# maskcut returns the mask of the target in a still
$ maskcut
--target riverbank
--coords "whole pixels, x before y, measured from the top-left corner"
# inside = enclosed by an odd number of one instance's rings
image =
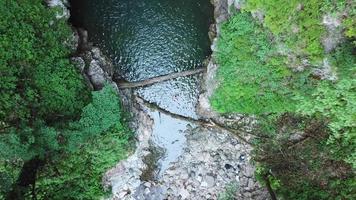
[[[0,95],[0,199],[203,199],[300,199],[355,199],[355,149],[356,145],[355,118],[356,83],[355,74],[355,4],[351,1],[279,0],[213,0],[214,9],[204,0],[138,0],[134,1],[122,0],[103,1],[99,0],[73,0],[72,7],[64,0],[24,1],[2,0],[0,4],[0,33],[1,74]]]
[[[245,141],[240,140],[229,131],[213,125],[191,124],[184,134],[187,140],[183,151],[177,161],[168,164],[167,168],[158,179],[151,174],[157,170],[155,165],[159,149],[152,142],[152,129],[154,121],[148,114],[149,106],[134,96],[130,90],[118,90],[124,100],[124,107],[133,114],[131,126],[136,131],[136,150],[129,158],[121,162],[115,167],[107,172],[103,180],[105,187],[112,187],[113,199],[137,199],[150,198],[161,199],[165,198],[174,199],[180,198],[185,199],[216,199],[231,185],[238,188],[235,192],[238,198],[246,199],[250,198],[259,199],[267,199],[267,193],[259,186],[254,177],[254,168],[251,164],[250,152],[253,148]],[[94,89],[101,89],[106,81],[112,83],[113,69],[112,65],[99,49],[92,46],[88,40],[88,33],[82,29],[77,29],[78,53],[72,60],[78,67],[87,81],[88,85]],[[215,51],[216,37],[219,33],[220,24],[229,18],[228,6],[230,6],[227,1],[214,1],[214,17],[216,23],[211,25],[210,37],[213,42],[211,50]],[[213,119],[222,124],[236,125],[236,123],[245,124],[247,120],[240,115],[223,117],[209,109],[205,110],[201,108],[207,101],[201,98],[199,102],[199,115],[206,119]],[[214,69],[216,65],[211,58],[208,67],[208,72],[202,84],[208,94],[214,89]]]
[[[186,130],[184,134],[187,140],[183,153],[179,156],[177,161],[169,164],[167,169],[160,178],[142,179],[142,176],[147,174],[147,170],[155,170],[145,162],[145,158],[152,158],[152,147],[150,147],[152,131],[152,119],[143,116],[143,112],[148,112],[149,106],[143,102],[136,98],[140,112],[137,122],[139,126],[137,133],[138,142],[136,152],[127,160],[120,163],[106,174],[105,179],[107,186],[111,186],[113,190],[114,199],[135,199],[152,198],[161,199],[165,198],[174,199],[180,198],[187,199],[217,199],[225,190],[230,185],[238,185],[237,197],[245,199],[251,198],[258,199],[267,199],[268,195],[264,189],[259,186],[254,177],[254,169],[250,162],[250,151],[253,149],[246,143],[238,139],[228,131],[217,127],[213,125],[209,126],[201,126],[201,124],[195,124]],[[210,110],[201,115],[206,119],[213,118],[223,124],[234,122],[245,123],[246,119],[241,118],[241,116],[231,116],[227,119],[218,115]],[[227,7],[227,1],[218,1],[214,2],[215,8],[215,19],[219,24],[228,18]],[[209,34],[214,40],[214,34],[216,25],[214,23]],[[211,85],[212,79],[205,79],[204,84]],[[206,88],[212,88],[208,86],[203,86]],[[209,69],[211,74],[211,66]]]

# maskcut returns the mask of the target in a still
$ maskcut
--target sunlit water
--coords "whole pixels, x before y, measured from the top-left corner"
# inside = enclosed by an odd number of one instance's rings
[[[210,42],[208,36],[208,30],[212,20],[212,7],[208,0],[80,0],[74,0],[72,4],[75,18],[73,20],[76,25],[82,26],[88,30],[90,39],[95,45],[99,46],[111,60],[121,76],[128,81],[136,81],[171,73],[200,67],[210,53]],[[199,86],[200,76],[183,77],[136,90],[139,95],[149,101],[154,103],[167,110],[185,116],[196,117],[195,108],[199,92]],[[153,110],[150,114],[154,121],[153,140],[160,146],[166,149],[165,157],[161,159],[161,172],[167,167],[168,163],[175,160],[179,155],[185,143],[184,130],[188,123],[163,114]]]

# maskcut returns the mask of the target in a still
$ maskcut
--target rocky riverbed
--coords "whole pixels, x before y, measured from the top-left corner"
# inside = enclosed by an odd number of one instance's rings
[[[168,167],[161,175],[150,180],[143,178],[147,171],[152,169],[145,160],[152,153],[150,145],[153,145],[152,141],[152,127],[154,122],[147,114],[148,108],[139,99],[135,105],[137,119],[140,123],[136,133],[138,139],[136,152],[128,159],[120,163],[106,174],[105,180],[105,184],[112,187],[113,199],[218,199],[220,194],[224,193],[227,187],[232,186],[236,188],[235,195],[235,199],[269,199],[267,191],[258,184],[254,177],[254,167],[251,163],[250,152],[252,148],[249,144],[244,141],[239,139],[230,132],[213,125],[211,126],[205,126],[194,124],[188,126],[184,133],[186,139],[186,143],[183,152],[175,162],[170,163]],[[246,125],[245,131],[249,132],[254,121],[251,119],[245,119],[240,115],[224,117],[212,111],[208,99],[214,89],[218,83],[214,79],[217,66],[211,58],[208,67],[208,72],[204,78],[203,85],[204,91],[200,96],[197,110],[201,118],[209,119],[213,119],[227,126],[238,123]],[[215,51],[216,35],[219,34],[220,23],[229,18],[228,6],[240,7],[238,3],[217,0],[212,3],[214,3],[216,24],[212,25],[209,35],[213,41],[212,50]],[[248,140],[250,139],[249,135],[243,135]]]
[[[149,108],[129,90],[118,90],[128,111],[134,115],[130,126],[136,131],[136,151],[127,159],[122,161],[107,172],[103,178],[103,183],[106,188],[112,188],[112,199],[195,199],[199,200],[210,199],[218,199],[219,195],[225,192],[227,187],[232,186],[236,188],[235,195],[236,199],[268,199],[268,192],[257,183],[254,177],[254,167],[251,162],[250,153],[252,147],[245,141],[240,139],[227,130],[213,124],[190,123],[184,132],[186,140],[183,151],[176,161],[168,164],[165,171],[161,172],[161,176],[157,176],[157,161],[163,151],[152,142],[152,128],[155,122],[148,114]],[[76,29],[73,36],[74,46],[78,46],[78,53],[71,59],[81,71],[89,87],[98,90],[107,82],[118,88],[112,79],[114,73],[112,64],[103,54],[99,48],[93,47],[87,42],[87,34],[86,30]],[[214,79],[217,66],[211,58],[208,67],[208,72],[202,82],[203,92],[200,96],[197,111],[201,119],[212,119],[226,125],[238,123],[247,124],[245,132],[249,132],[253,120],[244,118],[240,115],[224,117],[212,111],[208,99],[217,84]],[[215,51],[216,37],[219,33],[220,24],[229,18],[229,6],[239,7],[238,1],[222,0],[214,0],[215,12],[214,10],[215,23],[211,27],[209,35],[213,42],[211,50]],[[67,9],[68,3],[64,1],[54,1],[48,1],[49,6],[60,6],[65,11],[57,17],[70,17]],[[248,142],[249,137],[244,135]]]
[[[259,186],[254,177],[254,168],[250,161],[250,156],[251,146],[239,140],[231,133],[217,127],[201,126],[193,127],[188,125],[187,129],[184,133],[187,140],[183,153],[179,157],[177,161],[170,163],[168,168],[163,172],[162,176],[148,180],[144,177],[148,170],[152,170],[149,165],[153,163],[146,162],[147,158],[151,157],[152,151],[151,135],[153,122],[146,113],[147,109],[141,101],[135,104],[136,110],[136,119],[140,121],[137,130],[137,148],[134,154],[126,160],[121,162],[107,173],[104,180],[105,186],[112,186],[113,199],[218,199],[219,194],[223,193],[227,187],[232,185],[237,187],[236,198],[241,199],[268,199],[268,195],[264,189]]]

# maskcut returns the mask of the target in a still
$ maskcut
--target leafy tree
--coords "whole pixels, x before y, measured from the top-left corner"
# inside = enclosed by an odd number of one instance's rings
[[[347,8],[348,2],[336,1],[289,1],[252,0],[246,2],[247,6],[222,25],[215,58],[219,66],[217,74],[219,85],[211,99],[211,104],[218,112],[225,113],[235,112],[247,115],[252,115],[258,119],[258,126],[255,132],[255,139],[254,160],[258,165],[256,173],[258,178],[275,190],[279,198],[286,199],[355,199],[355,168],[356,128],[355,80],[355,65],[354,46],[350,45],[353,38],[351,21],[354,10]],[[345,40],[335,51],[328,53],[323,52],[320,42],[326,29],[320,25],[323,14],[336,12],[348,12],[344,19],[345,33],[351,40]],[[314,64],[326,58],[329,60],[333,72],[337,74],[338,80],[333,81],[321,80],[311,73]],[[311,62],[311,66],[302,72],[293,71],[293,64],[281,47],[286,47],[290,50],[287,54],[296,55],[296,59],[307,58]],[[266,17],[261,25],[250,16],[251,11],[262,10]]]
[[[231,112],[238,112],[248,114],[281,113],[295,109],[295,102],[293,99],[296,94],[306,91],[308,86],[305,81],[307,73],[297,73],[294,75],[291,70],[287,68],[287,60],[282,56],[278,55],[276,47],[269,38],[269,32],[264,30],[261,26],[256,23],[249,13],[239,13],[233,17],[221,27],[221,35],[218,41],[218,50],[216,59],[220,66],[218,70],[217,78],[220,83],[217,89],[211,99],[212,105],[220,112],[228,113]]]
[[[69,146],[68,149],[72,151],[60,155],[52,159],[44,168],[41,172],[37,185],[37,197],[41,199],[98,199],[106,195],[102,187],[101,182],[103,174],[120,160],[126,157],[129,147],[130,132],[123,122],[119,99],[114,89],[109,84],[100,91],[96,91],[92,92],[92,102],[83,108],[80,120],[70,124],[69,128],[63,131],[68,137]]]
[[[19,183],[26,177],[26,172],[18,169],[34,160],[44,160],[52,154],[59,150],[62,146],[56,126],[69,121],[77,119],[82,109],[87,103],[89,99],[89,94],[80,74],[70,62],[68,58],[70,51],[71,30],[65,21],[56,19],[54,10],[46,8],[43,1],[37,0],[1,0],[0,5],[0,112],[0,165],[5,166],[12,166],[19,171],[17,184],[13,175],[17,173],[7,172],[1,172],[8,182],[14,183],[14,188],[18,184],[27,185],[34,182],[33,177],[27,177],[30,181]]]
[[[91,101],[89,90],[85,85],[80,73],[69,61],[71,37],[71,30],[67,23],[63,20],[56,19],[56,9],[48,9],[41,0],[0,0],[0,133],[0,199],[25,199],[29,198],[50,199],[92,199],[103,195],[100,179],[104,172],[125,156],[128,148],[129,131],[122,123],[120,104],[117,94],[111,86],[105,86],[101,91],[93,92]],[[33,190],[28,190],[31,185]]]

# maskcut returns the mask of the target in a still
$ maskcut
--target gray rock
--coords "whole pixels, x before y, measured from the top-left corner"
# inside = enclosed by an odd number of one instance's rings
[[[319,77],[320,79],[325,80],[336,81],[338,78],[336,73],[336,69],[335,71],[330,64],[328,59],[324,57],[323,64],[320,68],[315,69],[313,72],[314,75]]]
[[[254,168],[251,166],[245,166],[244,170],[243,173],[244,171],[243,175],[246,175],[244,176],[251,178],[249,177],[253,177],[254,173]]]
[[[208,183],[206,181],[202,181],[200,185],[200,186],[204,188],[207,187],[208,187]]]
[[[179,193],[179,194],[181,197],[181,199],[189,199],[190,194],[189,194],[188,190],[184,189],[181,189]]]
[[[331,14],[323,16],[323,25],[327,28],[327,32],[326,36],[322,39],[322,43],[324,47],[325,52],[329,53],[330,52],[336,48],[344,39],[344,37],[342,31],[343,31],[341,27],[341,15],[332,15]]]
[[[107,81],[107,76],[103,70],[100,66],[98,62],[99,61],[93,60],[90,63],[87,74],[88,74],[89,78],[95,89],[100,89],[104,86]]]
[[[61,10],[56,13],[56,18],[59,19],[66,18],[64,19],[69,19],[70,15],[70,12],[67,7],[68,3],[67,0],[46,0],[47,5],[50,7],[59,7],[60,9]]]
[[[290,135],[288,140],[291,142],[295,142],[299,141],[304,138],[305,138],[305,133],[303,132],[297,132],[295,133],[294,133]]]
[[[205,180],[208,185],[208,187],[213,187],[215,184],[215,178],[211,176],[210,177],[209,175],[205,177]]]
[[[83,58],[79,57],[72,57],[71,60],[74,65],[78,68],[81,73],[83,73],[85,68],[85,60],[84,62]]]

